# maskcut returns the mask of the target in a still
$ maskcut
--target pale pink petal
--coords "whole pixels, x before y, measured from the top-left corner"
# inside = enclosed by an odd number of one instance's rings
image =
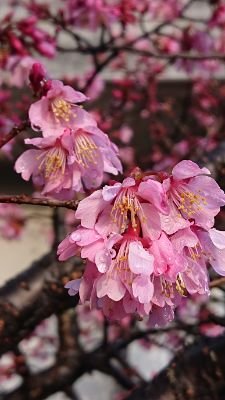
[[[150,302],[153,296],[154,289],[154,285],[153,284],[147,276],[139,276],[137,277],[136,277],[132,284],[132,289],[134,297],[138,298],[139,302],[143,304],[148,303]]]
[[[86,303],[85,302],[85,301],[90,300],[93,290],[95,290],[95,281],[99,275],[99,273],[94,263],[87,261],[85,268],[85,271],[83,276],[82,279],[79,292],[80,299],[82,304]]]
[[[168,234],[172,234],[176,232],[180,229],[183,229],[189,226],[190,226],[190,222],[182,217],[182,216],[171,200],[169,203],[169,214],[167,215],[160,214],[161,226],[162,230]]]
[[[210,174],[210,171],[206,168],[201,168],[195,163],[190,160],[184,160],[180,162],[173,168],[172,173],[174,179],[179,180],[190,178],[198,175],[205,174]]]
[[[95,257],[97,253],[97,252],[101,251],[104,247],[104,242],[101,238],[101,240],[99,240],[86,246],[81,249],[81,256],[82,258],[86,258],[92,262],[95,262]]]
[[[50,136],[43,138],[44,137],[32,138],[28,138],[24,140],[25,144],[32,145],[39,147],[40,149],[44,149],[48,147],[54,146],[55,143],[57,138],[54,136]]]
[[[62,94],[64,99],[69,102],[74,103],[79,103],[83,102],[88,99],[87,98],[84,94],[78,91],[74,90],[71,86],[66,85],[63,87]]]
[[[213,178],[206,176],[199,176],[194,178],[189,182],[187,186],[188,190],[189,190],[197,195],[202,196],[206,203],[205,205],[203,201],[199,204],[204,211],[205,208],[212,209],[212,210],[222,206],[225,205],[225,194],[224,192],[219,186]]]
[[[60,261],[64,261],[71,257],[75,256],[76,255],[78,251],[78,247],[77,244],[70,240],[70,236],[68,236],[59,244],[57,252],[58,258]]]
[[[88,197],[84,199],[80,202],[76,211],[75,216],[76,218],[81,220],[81,225],[84,227],[89,228],[93,228],[99,215],[107,204],[108,203],[104,201],[102,197],[102,190],[98,190],[93,193]]]
[[[80,286],[81,282],[81,279],[77,279],[75,280],[69,281],[65,286],[66,289],[70,289],[68,291],[68,293],[70,296],[75,296],[79,291]]]
[[[150,239],[155,240],[159,238],[162,228],[161,230],[161,225],[159,213],[155,207],[151,204],[145,203],[141,203],[141,208],[138,212],[138,216],[141,222],[142,231],[144,237],[150,237]],[[143,216],[144,213],[144,218]]]
[[[74,124],[73,125],[73,129],[75,130],[84,128],[91,126],[95,127],[97,124],[97,123],[91,114],[82,108],[78,106],[73,106],[73,116],[71,119],[70,123]]]
[[[116,196],[120,190],[122,185],[120,184],[122,183],[116,183],[112,186],[105,185],[102,190],[102,196],[105,201],[112,201]]]
[[[189,248],[189,247],[193,247],[197,246],[198,242],[199,242],[198,238],[194,232],[188,227],[189,228],[182,229],[176,232],[170,239],[175,251],[179,253],[182,252],[185,246]]]
[[[40,156],[41,150],[39,150],[31,149],[24,152],[16,161],[15,165],[15,169],[17,173],[21,173],[23,179],[27,181],[29,180],[31,176],[38,167],[39,162],[38,158],[39,154]]]
[[[130,177],[129,177],[127,179],[126,177],[123,181],[122,186],[124,188],[135,186],[136,183],[134,179]]]
[[[154,257],[144,249],[141,243],[136,241],[134,241],[130,243],[129,248],[128,261],[129,267],[132,272],[136,274],[141,274],[149,276],[151,275],[153,271],[153,267]]]
[[[225,249],[225,232],[223,231],[216,230],[215,228],[211,229],[209,231],[210,240],[211,239],[213,243],[218,249],[223,250]]]
[[[95,230],[102,236],[107,236],[112,230],[112,220],[111,216],[112,204],[111,206],[110,204],[106,206],[100,215],[95,225]],[[116,225],[113,225],[113,231],[116,232],[116,230],[119,231],[119,229]]]
[[[206,252],[206,258],[207,256],[209,262],[215,271],[220,275],[225,276],[225,249],[221,249],[221,242],[222,236],[220,240],[218,240],[219,233],[218,232],[211,235],[215,241],[216,242],[214,243],[211,238],[210,233],[199,229],[198,233],[197,233],[201,243]],[[219,243],[219,247],[218,247],[214,244]]]
[[[123,285],[119,279],[113,279],[106,275],[101,276],[97,281],[96,287],[97,295],[100,298],[106,296],[115,301],[119,301],[120,300],[124,297],[126,290],[125,286]]]
[[[109,237],[107,241],[106,246],[108,249],[112,249],[112,248],[115,244],[121,240],[122,240],[123,236],[119,234],[115,233],[112,233]]]
[[[138,189],[138,193],[143,199],[147,200],[155,206],[160,212],[164,214],[168,214],[168,209],[167,198],[161,183],[157,181],[151,180],[153,179],[148,179],[147,181],[141,182]]]
[[[36,129],[38,126],[41,130],[42,129],[48,121],[45,120],[49,118],[49,102],[47,98],[41,98],[43,99],[39,100],[31,105],[29,111],[29,118],[33,129]]]
[[[109,250],[104,249],[96,253],[95,259],[95,263],[99,272],[102,273],[106,273],[109,268],[111,264],[111,260],[112,262],[111,256]]]
[[[94,230],[92,229],[78,228],[77,230],[72,233],[71,233],[70,237],[72,241],[76,242],[79,246],[85,246],[95,242],[101,238],[98,233]]]

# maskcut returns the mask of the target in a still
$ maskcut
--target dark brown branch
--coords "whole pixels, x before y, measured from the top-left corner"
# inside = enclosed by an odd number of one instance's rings
[[[24,131],[24,130],[30,126],[30,124],[28,120],[26,120],[22,122],[17,126],[14,126],[10,132],[6,135],[0,138],[0,148],[1,148],[6,144],[20,133]]]
[[[31,265],[27,270],[8,282],[0,290],[0,355],[9,350],[13,350],[18,343],[27,335],[31,333],[36,326],[44,319],[55,313],[59,314],[66,309],[75,306],[79,299],[68,296],[64,287],[65,281],[74,278],[73,274],[81,275],[82,264],[80,259],[75,259],[74,264],[59,263],[55,261],[55,253],[49,253]]]
[[[225,285],[225,277],[223,277],[221,278],[215,279],[209,283],[209,286],[210,288],[219,287],[223,285]]]
[[[30,376],[26,381],[26,395],[29,400],[39,400],[43,399],[56,392],[62,390],[69,385],[70,385],[84,372],[82,363],[77,353],[77,349],[69,349],[71,350],[60,355],[61,356],[53,367],[47,370],[37,374]],[[23,385],[21,387],[12,393],[4,396],[4,400],[24,400],[24,390]]]
[[[135,54],[142,56],[149,57],[157,59],[162,59],[169,60],[173,61],[179,59],[195,61],[202,61],[210,59],[225,61],[225,54],[217,53],[200,54],[194,53],[177,53],[171,54],[165,53],[161,53],[149,51],[136,48],[127,46],[122,46],[120,47],[113,47],[112,50],[114,50],[118,52],[127,52]]]
[[[36,198],[26,195],[0,195],[0,203],[10,203],[19,204],[34,205],[50,207],[62,207],[73,210],[76,210],[78,204],[78,200],[63,201],[47,198],[49,199],[41,198]]]
[[[212,340],[203,339],[199,342],[189,347],[176,356],[167,368],[162,371],[152,382],[143,385],[131,393],[126,400],[175,400],[223,400],[225,391],[225,360],[224,356],[225,346],[225,337],[220,337]]]

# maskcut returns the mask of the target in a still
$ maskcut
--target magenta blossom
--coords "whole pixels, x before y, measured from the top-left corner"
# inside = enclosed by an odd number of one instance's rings
[[[84,277],[79,282],[67,283],[71,294],[79,293],[82,302],[89,300],[91,307],[101,309],[106,316],[115,319],[119,319],[128,314],[137,313],[140,317],[149,316],[151,325],[161,321],[170,321],[183,296],[199,294],[209,295],[208,280],[208,267],[209,263],[221,275],[225,275],[225,233],[211,228],[211,222],[223,203],[224,194],[212,178],[206,176],[209,172],[206,168],[201,169],[192,161],[184,161],[175,166],[170,177],[166,173],[144,174],[137,168],[123,182],[105,186],[81,201],[75,214],[82,224],[60,244],[58,250],[59,260],[65,260],[74,255],[80,255],[89,262]],[[200,201],[206,209],[201,206]]]
[[[70,159],[70,162],[76,164],[86,188],[96,188],[102,184],[104,171],[105,172],[115,175],[122,172],[122,166],[118,156],[118,148],[109,139],[107,135],[95,126],[88,126],[84,128],[79,128],[75,130],[71,130],[71,134],[73,145],[73,153]]]
[[[97,187],[102,183],[104,172],[115,174],[122,171],[122,167],[117,155],[118,151],[116,146],[111,143],[107,135],[106,135],[96,127],[89,127],[84,130],[80,129],[75,130],[65,129],[61,136],[49,136],[44,138],[26,139],[24,143],[36,145],[39,149],[31,149],[24,152],[17,160],[15,166],[16,171],[22,174],[23,179],[29,180],[32,174],[34,183],[38,186],[43,188],[42,194],[66,194],[71,197],[75,192],[83,191],[85,187],[88,189]]]
[[[196,164],[189,160],[184,160],[177,164],[172,171],[172,176],[163,181],[163,186],[168,198],[168,203],[170,211],[168,216],[161,215],[161,223],[162,229],[168,234],[174,234],[178,229],[182,229],[194,222],[197,225],[208,230],[214,225],[214,218],[220,210],[221,206],[225,205],[225,195],[213,178],[209,177],[210,171],[205,168],[201,168]]]
[[[160,218],[160,212],[167,214],[167,206],[165,202],[165,196],[161,183],[152,179],[147,180],[149,183],[149,190],[151,193],[147,197],[143,185],[144,183],[138,178],[128,177],[121,183],[115,183],[111,186],[107,186],[81,201],[76,212],[76,218],[81,219],[81,225],[87,228],[95,228],[98,233],[105,235],[113,232],[124,233],[131,222],[133,230],[137,230],[142,229],[143,235],[153,239],[159,237],[161,231]]]
[[[65,128],[77,129],[77,127],[92,126],[96,126],[96,123],[89,113],[76,104],[83,102],[87,99],[85,95],[73,89],[72,87],[63,85],[62,81],[56,80],[47,81],[48,90],[46,94],[38,101],[31,105],[29,112],[29,117],[33,128],[35,129],[40,128],[43,132],[43,136],[57,135],[61,135]]]
[[[23,179],[28,181],[32,174],[34,184],[42,188],[42,194],[54,194],[62,192],[63,190],[67,191],[75,188],[81,182],[77,178],[77,171],[69,164],[68,160],[72,146],[70,135],[65,134],[60,137],[51,136],[44,138],[25,139],[25,143],[35,145],[39,149],[31,149],[24,152],[17,160],[15,164],[15,169],[17,173],[21,173]]]

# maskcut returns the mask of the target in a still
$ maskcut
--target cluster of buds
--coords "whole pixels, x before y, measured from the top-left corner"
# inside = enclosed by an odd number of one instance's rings
[[[75,192],[81,192],[85,189],[95,188],[102,184],[104,172],[114,174],[122,171],[122,167],[118,157],[118,149],[109,139],[107,135],[98,128],[95,119],[79,105],[87,99],[84,94],[75,90],[69,86],[65,86],[60,80],[48,80],[44,78],[44,71],[39,64],[34,64],[30,74],[31,84],[35,91],[41,95],[40,99],[31,105],[29,112],[29,117],[31,125],[34,130],[41,131],[43,136],[25,140],[25,143],[35,147],[24,152],[17,160],[15,166],[16,171],[22,175],[23,179],[29,180],[32,174],[34,184],[41,189],[43,195],[50,195],[59,196],[64,199],[74,197]]]
[[[122,183],[114,182],[93,193],[81,201],[74,217],[80,220],[80,224],[58,247],[59,260],[64,260],[78,254],[87,261],[84,274],[81,279],[68,282],[66,286],[71,296],[79,292],[80,302],[90,301],[91,308],[100,308],[109,319],[120,319],[129,314],[137,314],[141,317],[148,316],[151,323],[161,324],[173,319],[174,310],[185,296],[199,294],[208,294],[208,263],[218,273],[225,276],[225,233],[214,229],[214,218],[225,203],[225,194],[219,187],[206,168],[201,168],[191,161],[185,160],[174,166],[171,176],[164,172],[156,173],[143,173],[137,168]]]
[[[38,26],[38,18],[34,15],[23,18],[18,21],[13,21],[13,14],[8,14],[1,22],[1,31],[0,29],[1,42],[7,51],[8,55],[15,55],[23,57],[27,56],[32,54],[32,50],[36,51],[42,55],[50,58],[54,57],[55,53],[55,47],[56,45],[54,37],[39,27]]]

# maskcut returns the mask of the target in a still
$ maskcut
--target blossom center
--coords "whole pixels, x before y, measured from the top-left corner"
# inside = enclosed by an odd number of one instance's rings
[[[165,280],[166,279],[161,278],[161,287],[162,289],[161,294],[170,299],[174,297],[174,284]],[[182,297],[186,297],[187,295],[187,290],[182,277],[181,274],[178,274],[175,283],[175,287],[177,291]]]
[[[176,289],[179,294],[183,297],[186,297],[187,295],[187,290],[182,277],[181,274],[178,274],[176,281]]]
[[[39,166],[40,171],[43,167],[44,169],[44,174],[46,179],[50,178],[51,177],[57,178],[59,172],[63,175],[65,172],[66,160],[65,153],[62,148],[57,146],[47,151],[44,155],[44,157]]]
[[[173,284],[169,282],[162,278],[161,279],[161,287],[162,289],[161,294],[165,295],[165,297],[170,298],[174,296]]]
[[[133,274],[129,267],[128,260],[129,247],[130,241],[126,241],[121,244],[121,245],[116,257],[113,261],[112,266],[111,276],[119,274],[121,280],[128,285],[131,286],[133,281]]]
[[[187,215],[188,218],[192,218],[194,214],[202,210],[205,205],[207,205],[207,202],[204,196],[201,195],[201,191],[198,191],[198,193],[194,193],[190,191],[183,191],[179,193],[179,201],[178,199],[179,204],[177,206],[179,211]]]
[[[71,112],[72,105],[68,102],[63,99],[57,98],[52,102],[52,104],[51,105],[53,113],[57,122],[60,122],[60,118],[61,119],[66,122],[69,122],[71,116],[72,110]]]
[[[136,218],[137,216],[141,217],[141,222],[145,222],[146,218],[145,217],[140,203],[137,197],[134,192],[130,188],[124,189],[120,192],[115,201],[111,213],[111,217],[113,222],[119,227],[120,233],[123,233],[127,228],[130,221],[132,226],[135,231],[138,225]]]
[[[98,148],[95,144],[93,140],[87,135],[83,134],[78,134],[76,138],[75,139],[75,149],[74,147],[77,162],[82,166],[85,168],[90,167],[90,165],[95,165],[97,164],[98,154]]]

